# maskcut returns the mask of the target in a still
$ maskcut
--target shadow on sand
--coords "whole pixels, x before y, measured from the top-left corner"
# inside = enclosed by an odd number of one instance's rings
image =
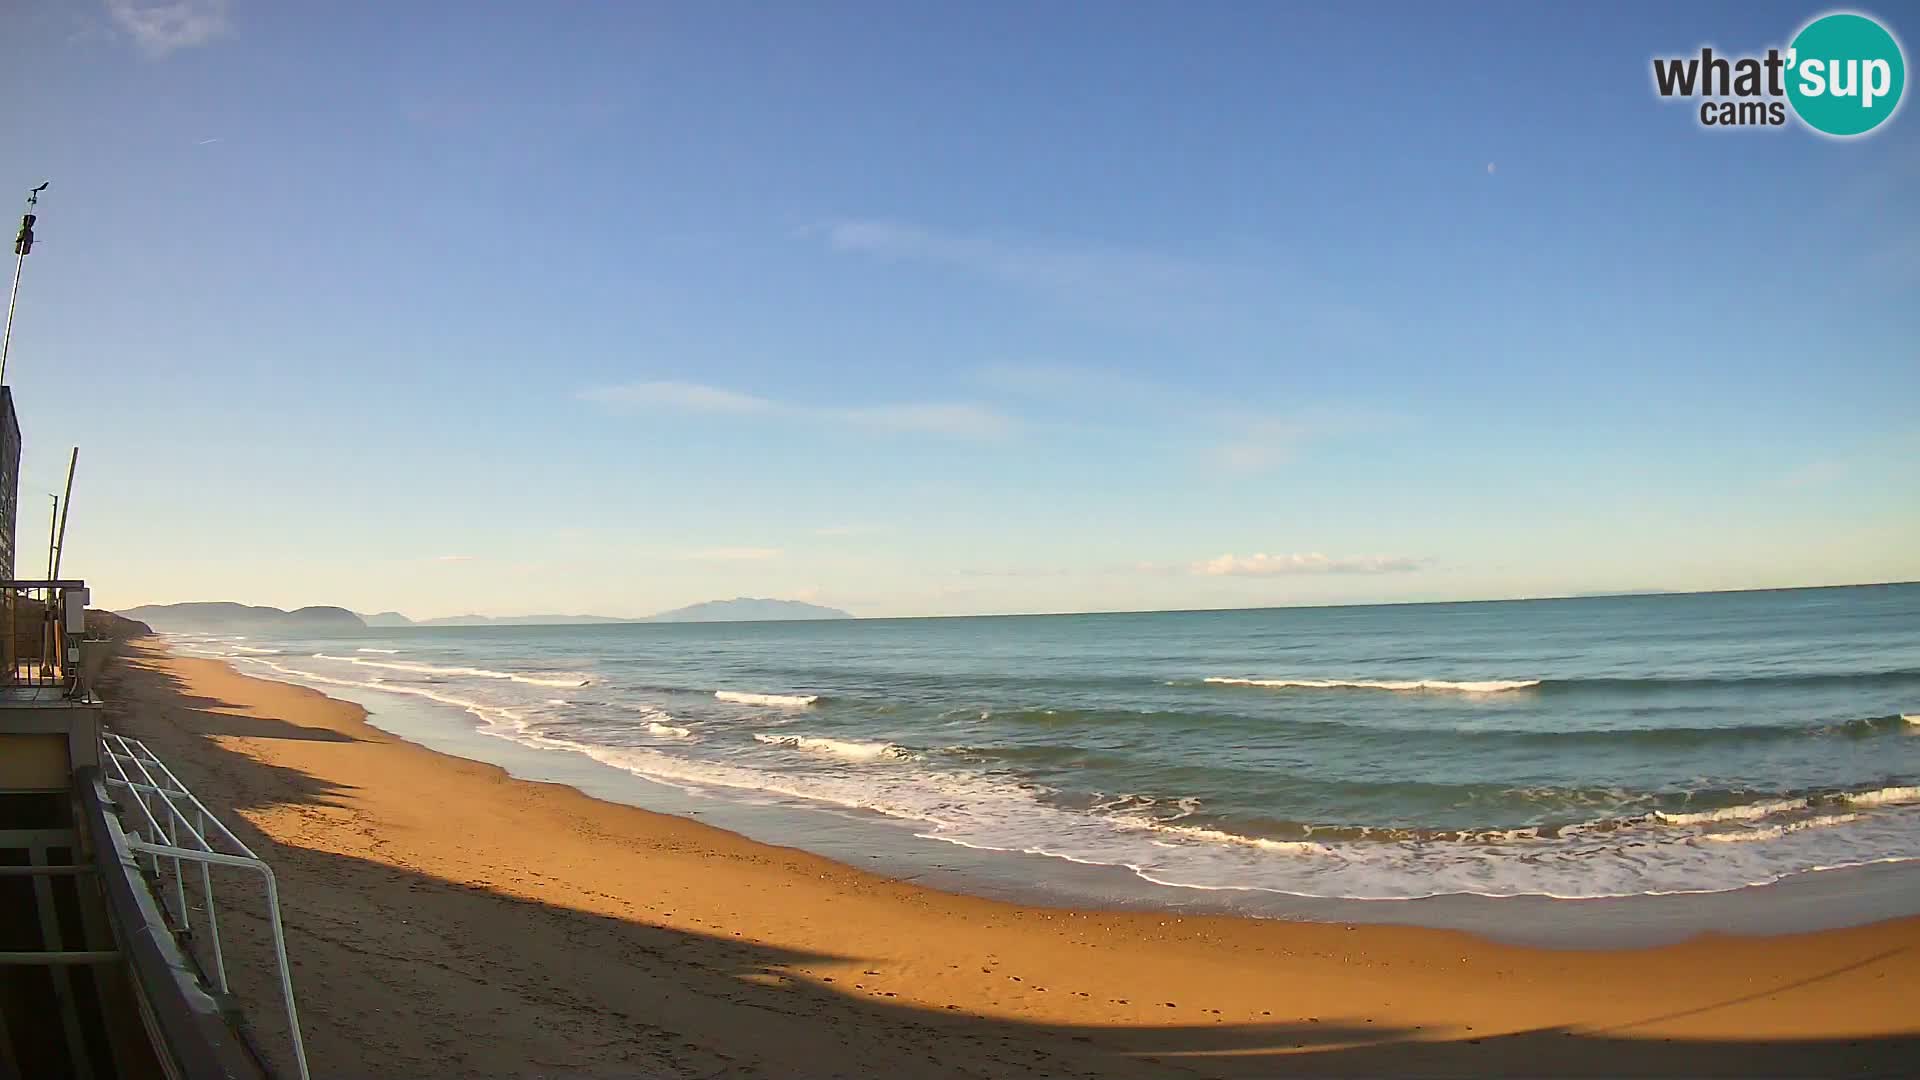
[[[1686,1041],[1634,1036],[1634,1029],[1679,1016],[1702,1013],[1844,973],[1860,963],[1688,1011],[1598,1030],[1547,1029],[1483,1038],[1392,1028],[1367,1022],[1183,1023],[1149,1026],[1068,1026],[1025,1023],[891,1001],[883,978],[862,981],[863,957],[810,954],[747,942],[721,924],[694,932],[623,920],[511,896],[485,882],[430,878],[380,863],[272,841],[236,813],[226,821],[279,875],[305,1035],[315,1076],[780,1077],[1083,1077],[1349,1075],[1777,1076],[1902,1075],[1920,1058],[1920,1037],[1811,1041]],[[351,737],[245,714],[214,700],[187,695],[177,679],[136,662],[116,665],[111,681],[172,689],[182,708],[157,716],[109,710],[115,726],[150,743],[188,783],[240,810],[270,805],[326,817],[326,828],[357,828],[343,790],[303,773],[244,758],[203,735],[353,741]],[[260,1046],[285,1069],[285,1038],[261,907],[239,880],[220,884],[228,966]]]

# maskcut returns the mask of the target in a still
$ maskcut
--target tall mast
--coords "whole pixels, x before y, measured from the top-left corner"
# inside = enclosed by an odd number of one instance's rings
[[[64,555],[64,536],[71,505],[71,497],[74,475],[77,465],[78,446],[72,449],[64,496],[59,501],[59,515],[51,568],[50,580],[59,580],[60,565]]]
[[[34,239],[33,229],[38,217],[33,211],[40,193],[49,186],[50,180],[29,191],[26,204],[27,210],[23,215],[15,246],[16,265],[12,280],[4,334],[0,339],[0,385],[4,385],[6,363],[10,345],[11,333],[22,271],[25,257],[30,253]]]
[[[49,544],[47,564],[48,570],[48,581],[52,580],[54,568],[57,521],[60,511],[60,495],[49,493],[52,503],[49,522]]]

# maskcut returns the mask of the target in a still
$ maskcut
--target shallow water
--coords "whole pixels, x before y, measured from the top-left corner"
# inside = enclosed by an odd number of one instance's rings
[[[478,731],[729,800],[861,808],[896,820],[934,841],[1120,867],[1165,887],[1345,898],[1400,898],[1454,893],[1580,897],[1727,890],[1820,869],[1920,858],[1920,618],[1920,585],[1770,592],[1317,609],[794,623],[399,629],[324,639],[174,637],[182,650],[223,656],[250,673],[455,713]]]

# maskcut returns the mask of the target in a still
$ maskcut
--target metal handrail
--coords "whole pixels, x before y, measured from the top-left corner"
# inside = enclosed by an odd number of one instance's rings
[[[202,970],[188,958],[168,924],[164,910],[142,880],[143,873],[98,766],[88,765],[75,770],[76,788],[86,827],[94,838],[94,858],[103,895],[132,986],[140,1019],[166,1077],[266,1078],[267,1073],[254,1048],[239,1036],[219,1002],[209,993]]]
[[[260,873],[293,1053],[301,1080],[310,1078],[292,985],[275,875],[269,865],[258,857],[199,800],[146,745],[139,740],[102,732],[101,759],[109,771],[105,778],[109,787],[127,793],[128,799],[115,799],[124,808],[137,810],[152,836],[129,835],[128,848],[147,856],[157,877],[164,860],[171,865],[174,907],[167,912],[179,935],[192,936],[182,862],[198,863],[200,890],[207,919],[213,972],[220,994],[230,993],[209,867],[226,866]]]

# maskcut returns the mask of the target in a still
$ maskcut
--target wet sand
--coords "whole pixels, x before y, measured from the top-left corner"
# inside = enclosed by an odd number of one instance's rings
[[[516,780],[497,767],[437,753],[368,726],[361,708],[299,687],[247,678],[214,661],[170,657],[154,645],[133,645],[108,679],[110,721],[156,750],[279,874],[304,1028],[316,1076],[1242,1076],[1409,1073],[1429,1075],[1900,1075],[1920,1058],[1920,918],[1771,938],[1705,935],[1657,948],[1578,952],[1501,944],[1453,930],[1040,907],[938,892],[679,818],[592,799],[568,787]],[[258,905],[223,906],[229,967],[263,1049],[284,1056],[284,1039]],[[223,899],[244,893],[237,878],[219,883]]]

